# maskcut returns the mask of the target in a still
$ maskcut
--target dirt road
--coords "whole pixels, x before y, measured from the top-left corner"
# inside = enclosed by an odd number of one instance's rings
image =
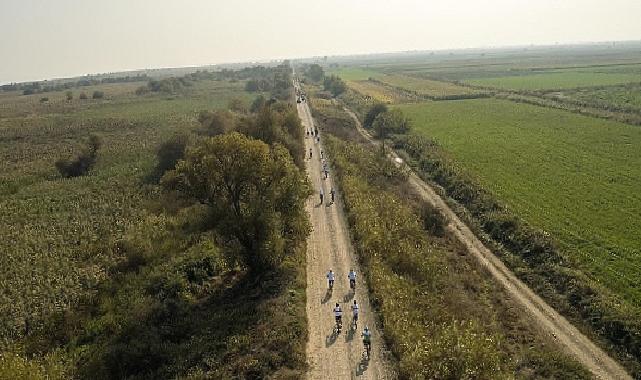
[[[448,231],[460,241],[482,266],[484,266],[497,282],[500,283],[529,316],[532,321],[540,330],[550,334],[563,350],[575,358],[593,373],[598,379],[632,379],[625,370],[614,360],[585,336],[524,284],[488,249],[458,217],[435,191],[414,173],[410,172],[409,181],[422,198],[442,212],[448,221]],[[377,144],[362,127],[355,114],[350,111],[346,110],[356,122],[360,133],[373,144]],[[399,157],[392,151],[390,155],[393,160]]]
[[[312,136],[305,139],[307,169],[315,194],[308,202],[307,207],[313,226],[313,230],[308,240],[307,259],[307,313],[309,329],[309,339],[307,345],[307,356],[310,369],[308,373],[308,379],[388,379],[395,378],[386,359],[387,354],[382,346],[382,335],[375,325],[375,319],[351,243],[339,193],[335,203],[331,203],[330,189],[334,186],[331,174],[327,180],[323,178],[321,156],[322,144],[314,142]],[[361,339],[361,331],[367,325],[372,331],[373,347],[370,361],[365,360],[363,355],[364,351]],[[332,311],[337,301],[343,309],[343,329],[339,335],[333,333],[335,324]],[[298,112],[304,126],[307,130],[313,127],[313,121],[307,103],[298,104]],[[357,330],[351,329],[352,317],[350,306],[356,298],[361,310]],[[335,272],[336,278],[333,292],[328,291],[326,274],[330,268]],[[357,282],[356,291],[352,292],[349,287],[348,274],[351,268],[357,272]],[[319,192],[322,187],[326,200],[320,205]],[[313,153],[311,160],[308,153],[311,148]]]

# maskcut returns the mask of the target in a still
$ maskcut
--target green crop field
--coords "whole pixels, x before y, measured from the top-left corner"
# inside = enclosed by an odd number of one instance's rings
[[[371,77],[376,79],[384,75],[377,71],[366,68],[354,67],[347,67],[343,68],[328,70],[327,74],[331,76],[331,74],[340,76],[343,79],[347,81],[358,81],[367,80]]]
[[[633,112],[641,112],[641,85],[614,86],[596,89],[586,89],[565,91],[558,93],[552,93],[546,96],[558,97],[562,100],[567,99],[587,104],[606,109],[612,108],[626,110]]]
[[[603,73],[571,71],[563,72],[549,72],[538,74],[493,77],[473,79],[466,80],[467,83],[478,86],[517,90],[542,90],[565,89],[581,87],[604,86],[637,82],[641,81],[641,75],[632,73]]]
[[[400,88],[421,95],[436,97],[455,95],[464,95],[478,93],[479,91],[457,85],[450,83],[396,74],[385,74],[374,70],[351,67],[337,70],[330,72],[339,76],[348,82],[365,81],[371,78],[394,87]]]
[[[371,97],[375,101],[386,103],[399,103],[404,99],[401,93],[395,90],[375,81],[363,80],[365,81],[347,81],[348,86],[363,95]]]
[[[416,131],[436,139],[466,171],[476,176],[481,184],[492,192],[516,214],[535,226],[549,232],[558,242],[572,263],[634,307],[641,307],[641,261],[639,257],[641,242],[641,165],[641,129],[633,126],[586,117],[562,111],[492,99],[439,102],[398,106],[414,120]]]
[[[197,115],[202,110],[223,107],[233,96],[250,100],[250,95],[244,91],[242,82],[236,83],[207,81],[196,83],[179,96],[149,95],[136,97],[132,92],[139,84],[102,85],[106,99],[80,101],[77,97],[81,90],[74,89],[75,100],[65,103],[63,92],[24,96],[15,93],[3,94],[0,101],[0,225],[5,226],[0,231],[0,309],[0,343],[6,342],[24,328],[24,320],[40,321],[53,312],[63,310],[106,277],[106,268],[113,264],[114,258],[107,248],[113,238],[121,235],[144,216],[143,200],[147,191],[141,183],[155,162],[155,150],[159,143],[175,132],[192,130],[198,126]],[[54,165],[56,160],[78,150],[77,146],[91,133],[98,133],[103,141],[94,175],[62,180]],[[46,105],[38,101],[43,95],[50,98]],[[90,96],[94,88],[84,88]]]
[[[478,93],[479,91],[446,82],[436,81],[427,79],[423,79],[402,75],[386,75],[377,79],[396,87],[399,87],[414,92],[418,94],[437,97],[453,95],[462,95]]]

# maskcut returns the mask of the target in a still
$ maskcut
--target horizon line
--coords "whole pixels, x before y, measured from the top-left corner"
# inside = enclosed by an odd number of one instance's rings
[[[509,45],[464,47],[456,48],[422,49],[351,53],[323,54],[301,57],[259,58],[225,62],[187,65],[177,66],[155,67],[137,68],[133,69],[125,68],[107,72],[87,73],[70,76],[64,76],[42,79],[27,80],[18,82],[14,81],[6,81],[0,82],[0,86],[5,85],[12,84],[33,83],[66,80],[78,78],[106,75],[110,75],[118,73],[132,73],[145,71],[176,70],[195,68],[193,69],[230,65],[243,65],[267,63],[282,62],[288,60],[292,61],[316,59],[321,57],[336,58],[359,57],[381,55],[395,55],[393,54],[451,52],[477,50],[500,50],[505,49],[528,48],[560,47],[590,45],[612,44],[621,43],[641,43],[641,39],[634,39],[630,40],[611,40],[564,42],[533,44],[519,44]]]

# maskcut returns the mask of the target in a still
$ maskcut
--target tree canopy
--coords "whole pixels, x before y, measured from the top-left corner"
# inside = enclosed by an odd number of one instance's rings
[[[323,69],[320,65],[316,64],[310,64],[305,71],[305,75],[312,81],[315,82],[319,82],[323,79],[325,75]]]
[[[200,113],[199,117],[199,121],[205,130],[205,134],[212,136],[223,134],[232,130],[235,126],[235,117],[229,110],[217,110],[215,111],[205,111]]]
[[[378,114],[373,122],[372,127],[378,137],[383,140],[387,139],[391,134],[402,134],[408,132],[411,126],[409,119],[398,109],[394,109],[389,111]]]
[[[288,151],[281,144],[270,145],[237,132],[232,132],[203,140],[188,150],[185,159],[179,162],[175,171],[169,172],[163,177],[163,184],[186,194],[212,207],[213,218],[219,230],[236,239],[242,248],[247,265],[254,270],[261,270],[270,267],[284,256],[285,241],[290,236],[307,232],[308,227],[305,221],[304,202],[311,189],[302,171],[294,164]]]
[[[385,104],[381,103],[375,103],[369,110],[365,115],[363,124],[365,128],[371,128],[377,116],[380,114],[388,111],[388,107]]]
[[[325,90],[330,92],[335,97],[341,94],[346,91],[347,87],[344,81],[339,77],[335,75],[330,76],[325,78],[323,85]]]

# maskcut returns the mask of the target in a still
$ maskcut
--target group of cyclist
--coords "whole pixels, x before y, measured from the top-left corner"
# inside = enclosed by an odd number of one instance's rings
[[[336,303],[333,312],[336,324],[336,330],[339,334],[342,327],[342,319],[343,311],[339,303]],[[366,350],[368,359],[371,349],[371,332],[366,325],[361,335],[364,346]],[[353,328],[356,329],[358,328],[357,324],[360,311],[360,306],[355,299],[350,307],[352,311],[353,320]],[[347,276],[349,281],[350,287],[355,293],[356,287],[356,272],[352,269]],[[326,276],[328,281],[329,291],[333,290],[335,279],[335,274],[332,269],[330,269]]]
[[[368,326],[365,326],[361,334],[362,341],[367,354],[369,360],[371,350],[372,336]],[[342,319],[343,311],[338,301],[332,311],[336,324],[336,331],[339,335],[342,327]],[[360,310],[360,306],[355,298],[351,305],[353,329],[358,330],[358,321]],[[326,180],[329,174],[328,163],[324,152],[320,149],[320,158],[323,168],[323,172]],[[306,136],[314,138],[314,143],[320,143],[319,129],[313,128],[311,129],[306,129]],[[352,268],[347,276],[349,281],[350,288],[354,293],[356,290],[356,273]],[[336,275],[330,268],[326,276],[330,292],[332,293]],[[324,191],[321,185],[319,192],[320,202],[323,205],[324,197]],[[334,203],[335,191],[332,186],[330,193],[331,195],[331,202]],[[313,150],[309,147],[309,159],[313,158]]]

